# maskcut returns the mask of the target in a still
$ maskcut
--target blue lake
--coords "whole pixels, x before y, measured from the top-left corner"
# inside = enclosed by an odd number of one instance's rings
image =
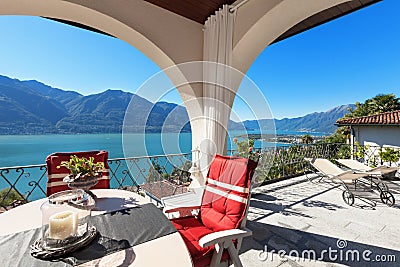
[[[138,134],[126,134],[124,140],[129,140],[126,147],[126,155],[124,155],[122,134],[91,134],[69,135],[14,135],[4,136],[0,135],[0,167],[22,166],[36,164],[44,164],[47,156],[52,153],[57,152],[97,150],[105,150],[109,151],[109,158],[115,158],[152,155],[159,155],[181,153],[189,153],[191,150],[191,133],[162,133],[153,133],[144,135]],[[228,149],[231,145],[230,140],[236,136],[243,134],[243,132],[230,132],[228,140]],[[256,141],[256,147],[268,147],[273,146],[276,144],[263,142]],[[303,135],[303,132],[287,132],[287,134]],[[252,134],[257,132],[248,132]]]
[[[24,135],[0,136],[0,149],[1,153],[0,162],[0,167],[21,166],[36,164],[44,164],[47,156],[52,153],[57,152],[97,150],[105,150],[109,151],[109,158],[119,158],[124,157],[121,134],[84,134],[80,135]],[[131,150],[129,150],[129,156],[163,155],[165,150],[175,153],[187,153],[191,151],[191,133],[173,134],[147,134],[144,140],[145,144],[143,146],[143,135],[139,134],[129,134],[130,142],[138,144]],[[178,139],[179,145],[173,152],[168,146],[168,140],[174,141]],[[162,146],[161,142],[167,140]]]
[[[191,150],[191,133],[185,133],[180,134],[172,133],[165,133],[163,134],[134,134],[124,135],[124,140],[121,134],[94,134],[72,135],[24,135],[0,136],[0,167],[9,167],[45,164],[45,160],[48,155],[57,152],[87,151],[90,150],[108,150],[110,159],[117,158],[156,155],[183,153],[189,153]],[[4,178],[5,177],[12,183],[17,182],[17,190],[23,194],[27,195],[35,185],[30,182],[40,180],[39,185],[45,190],[47,177],[44,175],[44,171],[37,168],[25,168],[23,173],[16,168],[11,171],[5,170],[0,170],[0,189],[10,187]],[[32,200],[44,197],[44,194],[37,187],[28,198]],[[130,143],[126,147],[128,154],[124,154],[123,141]],[[112,187],[117,187],[116,181],[113,181]],[[131,185],[128,180],[126,185]],[[148,164],[144,160],[142,164]],[[122,167],[119,169],[127,169]]]
[[[152,134],[130,134],[122,136],[121,134],[93,134],[71,135],[26,135],[0,136],[0,168],[5,167],[22,166],[44,164],[47,156],[55,152],[65,152],[95,150],[108,150],[110,159],[117,158],[162,155],[169,154],[188,153],[192,150],[191,143],[192,133],[183,133],[179,134],[175,133],[154,133]],[[21,193],[26,194],[34,185],[30,184],[30,181],[37,181],[42,177],[39,184],[45,191],[45,186],[47,178],[39,168],[32,168],[28,170],[29,176],[24,175],[15,168],[11,173],[6,170],[0,171],[0,189],[10,187],[7,183],[1,176],[7,177],[12,184],[18,179],[17,188]],[[230,132],[228,140],[228,149],[235,149],[235,147],[231,147],[231,139],[244,133],[242,132]],[[278,144],[256,141],[254,147],[273,147]],[[40,190],[35,189],[29,199],[32,200],[40,198],[44,196]],[[296,134],[294,131],[287,134]],[[302,135],[305,133],[296,133]]]

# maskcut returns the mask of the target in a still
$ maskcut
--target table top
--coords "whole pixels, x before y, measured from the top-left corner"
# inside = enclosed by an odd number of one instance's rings
[[[83,264],[79,266],[122,266],[153,266],[192,266],[191,257],[180,234],[176,232],[135,246]],[[0,236],[11,234],[41,227],[41,217],[40,206],[47,199],[40,199],[15,208],[0,214]],[[123,190],[111,189],[99,189],[91,191],[98,197],[96,203],[96,209],[92,211],[92,216],[100,215],[109,212],[129,208],[148,203],[146,199],[133,192]],[[151,222],[142,224],[144,228],[147,225],[151,227]]]

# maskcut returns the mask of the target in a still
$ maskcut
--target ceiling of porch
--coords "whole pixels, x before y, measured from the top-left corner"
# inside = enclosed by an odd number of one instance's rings
[[[278,42],[313,28],[346,15],[368,6],[377,3],[383,0],[355,0],[346,2],[330,8],[316,14],[306,19],[294,26],[283,34],[272,43]]]
[[[164,0],[144,0],[146,1],[177,14],[199,23],[204,24],[208,17],[221,7],[226,4],[230,5],[236,2],[235,0],[204,0],[200,1],[196,0],[174,1]],[[275,40],[275,43],[305,31],[340,17],[381,1],[382,0],[354,0],[352,1],[346,2],[325,10],[306,19],[296,25],[287,31]]]
[[[153,4],[177,14],[202,24],[206,21],[209,16],[215,13],[215,11],[222,7],[222,6],[226,4],[231,5],[236,1],[234,0],[187,0],[181,1],[159,0],[145,0],[145,1]]]
[[[239,1],[231,0],[200,0],[202,1],[194,0],[177,1],[163,0],[145,0],[145,1],[191,20],[199,23],[204,24],[208,17],[214,13],[225,4],[231,5]],[[330,8],[316,14],[300,22],[288,30],[276,39],[273,43],[281,41],[308,30],[323,24],[361,9],[381,1],[383,0],[353,0]],[[109,35],[96,29],[87,26],[76,22],[69,21],[52,18],[48,18],[50,19],[89,30]]]

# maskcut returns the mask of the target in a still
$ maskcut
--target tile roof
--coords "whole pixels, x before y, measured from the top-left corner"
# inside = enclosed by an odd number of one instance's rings
[[[400,125],[400,110],[396,110],[398,111],[387,112],[379,114],[367,116],[352,118],[346,118],[337,120],[336,124],[337,126],[352,125]]]

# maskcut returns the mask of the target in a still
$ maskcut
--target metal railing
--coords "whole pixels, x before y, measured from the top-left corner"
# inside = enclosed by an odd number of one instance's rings
[[[110,173],[110,187],[136,191],[141,188],[151,200],[156,202],[156,204],[161,204],[161,198],[165,196],[169,196],[174,194],[183,193],[190,178],[189,170],[191,166],[191,154],[187,153],[188,154],[175,154],[151,156],[110,159],[109,161]]]
[[[162,155],[139,157],[108,159],[110,171],[110,188],[116,188],[137,191],[139,187],[143,188],[149,198],[157,203],[160,203],[160,198],[164,196],[175,194],[184,191],[189,180],[190,175],[188,171],[191,166],[191,154],[172,154],[168,155]],[[36,165],[0,168],[0,206],[4,211],[23,203],[46,197],[47,169],[45,164]]]
[[[274,149],[270,149],[259,151],[259,163],[256,171],[257,175],[257,179],[261,182],[288,177],[297,176],[304,173],[308,165],[307,161],[305,161],[305,158],[326,158],[330,159],[339,158],[350,158],[350,146],[346,144],[326,143],[322,143],[320,144],[312,144],[296,145],[281,147],[277,147]]]
[[[285,147],[279,147],[272,149],[258,150],[259,156],[259,163],[256,172],[258,182],[262,183],[271,180],[297,176],[303,174],[309,169],[309,165],[305,158],[325,158],[330,160],[346,158],[350,158],[352,157],[372,167],[386,163],[380,156],[380,152],[386,148],[384,148],[377,146],[368,146],[354,145],[352,150],[352,146],[348,144],[338,143],[317,143],[315,144],[307,144],[293,145]]]
[[[2,188],[0,192],[0,206],[7,209],[16,205],[46,196],[45,195],[47,177],[46,175],[47,169],[45,164],[41,165],[37,165],[10,167],[0,168],[0,188]]]
[[[190,180],[191,154],[179,154],[109,159],[110,175],[110,187],[136,191],[141,187],[151,200],[159,204],[162,197],[186,192]],[[318,143],[316,144],[293,145],[285,147],[278,147],[273,149],[259,150],[259,162],[256,172],[258,181],[262,183],[266,181],[301,175],[308,169],[308,164],[305,158],[325,158],[329,159],[350,158],[353,152],[353,157],[371,166],[381,165],[383,161],[380,156],[381,147],[355,145],[352,150],[350,145],[338,143]],[[19,204],[45,197],[46,193],[47,171],[46,165],[37,165],[0,168],[0,207],[7,209]],[[234,150],[229,153],[235,154]]]

